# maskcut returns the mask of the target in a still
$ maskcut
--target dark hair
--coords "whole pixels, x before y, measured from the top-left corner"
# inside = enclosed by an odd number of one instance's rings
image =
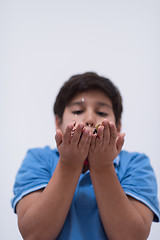
[[[122,102],[122,98],[118,89],[109,79],[101,76],[93,72],[87,72],[85,73],[72,76],[69,80],[65,82],[63,86],[61,88],[56,98],[53,109],[54,110],[54,114],[57,115],[62,121],[63,115],[63,113],[65,108],[75,95],[85,91],[94,90],[94,89],[103,91],[111,101],[112,103],[114,113],[116,121],[116,126],[119,122],[120,123],[122,111],[123,109]]]

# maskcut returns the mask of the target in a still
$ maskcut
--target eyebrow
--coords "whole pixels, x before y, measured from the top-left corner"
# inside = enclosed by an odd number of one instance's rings
[[[99,106],[105,106],[109,108],[111,108],[113,107],[109,104],[102,102],[97,102],[95,103]]]
[[[84,105],[84,102],[80,101],[76,101],[78,102],[69,103],[68,106],[71,107],[69,106],[80,105]]]
[[[71,106],[77,105],[81,106],[85,105],[85,102],[79,101],[71,103],[68,104],[69,108]],[[100,106],[104,106],[110,108],[111,108],[113,107],[109,104],[102,102],[96,102],[96,105]]]

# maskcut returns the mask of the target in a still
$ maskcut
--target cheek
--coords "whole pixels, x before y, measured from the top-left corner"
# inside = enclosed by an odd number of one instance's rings
[[[108,121],[116,123],[115,116],[114,115],[110,115],[105,118],[108,120]]]
[[[60,128],[62,132],[64,132],[68,124],[72,124],[76,121],[77,122],[75,117],[73,115],[67,114],[66,116],[65,114],[62,120],[61,128]]]
[[[84,121],[84,117],[81,116],[83,115],[75,115],[74,119],[76,123],[79,123]]]

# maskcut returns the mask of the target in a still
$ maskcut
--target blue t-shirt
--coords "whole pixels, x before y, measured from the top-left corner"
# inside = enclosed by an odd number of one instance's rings
[[[69,240],[108,239],[104,231],[99,214],[94,191],[90,176],[89,169],[86,173],[81,173],[67,218],[61,231],[57,239],[62,240],[70,239]],[[136,152],[132,153],[125,151],[121,151],[117,158],[114,161],[115,170],[121,185],[126,194],[144,203],[154,212],[154,221],[159,222],[160,216],[159,205],[157,195],[157,185],[156,178],[149,159],[145,154],[141,154]],[[16,211],[16,205],[21,198],[27,194],[42,188],[45,188],[49,182],[59,160],[59,154],[57,149],[51,149],[48,145],[44,148],[37,148],[29,150],[16,176],[14,187],[14,196],[11,202],[15,213]]]

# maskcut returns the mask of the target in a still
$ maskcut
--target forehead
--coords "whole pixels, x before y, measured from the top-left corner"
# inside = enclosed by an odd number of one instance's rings
[[[75,95],[71,100],[68,105],[71,105],[75,103],[87,104],[88,103],[103,103],[111,106],[112,108],[112,103],[110,99],[103,91],[99,90],[91,90],[83,92],[82,92]]]

